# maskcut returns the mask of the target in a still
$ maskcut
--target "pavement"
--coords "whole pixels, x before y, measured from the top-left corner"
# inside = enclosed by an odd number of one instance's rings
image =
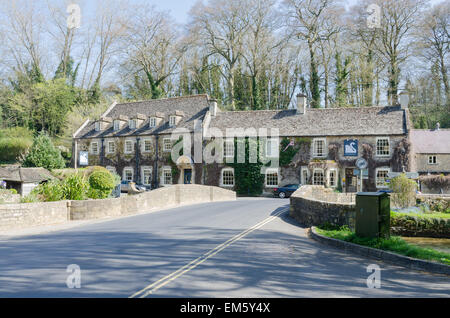
[[[415,271],[344,252],[338,249],[321,244],[308,238],[305,229],[288,216],[289,200],[262,198],[253,199],[241,198],[236,201],[199,204],[121,218],[53,227],[41,228],[0,237],[0,297],[237,297],[450,297],[450,277]],[[380,288],[367,288],[367,279],[371,273],[366,271],[370,264],[378,265],[380,269]],[[68,270],[68,265],[76,265],[80,272]]]

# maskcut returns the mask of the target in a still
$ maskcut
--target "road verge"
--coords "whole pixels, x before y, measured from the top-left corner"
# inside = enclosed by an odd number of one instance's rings
[[[366,257],[378,259],[383,261],[410,269],[446,275],[450,276],[450,266],[444,264],[423,260],[421,260],[397,254],[387,251],[364,246],[348,242],[332,238],[319,234],[313,225],[308,232],[309,236],[313,239],[321,243],[341,249],[345,250],[347,252],[358,254]]]

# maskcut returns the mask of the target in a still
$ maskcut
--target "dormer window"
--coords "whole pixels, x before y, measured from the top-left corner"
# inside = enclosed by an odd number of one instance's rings
[[[120,128],[120,124],[119,120],[114,120],[114,122],[113,127],[114,131],[118,131]]]
[[[175,126],[176,124],[176,116],[170,116],[169,119],[169,125],[171,126]]]
[[[95,122],[95,130],[96,132],[100,131],[100,122],[96,121],[98,122]]]
[[[129,123],[129,128],[132,129],[136,129],[136,120],[132,119],[134,120],[130,120]]]
[[[157,121],[156,117],[151,117],[149,123],[149,127],[152,128],[156,127],[156,123]]]

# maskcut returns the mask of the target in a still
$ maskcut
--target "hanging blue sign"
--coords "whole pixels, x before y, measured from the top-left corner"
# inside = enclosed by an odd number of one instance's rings
[[[349,139],[351,140],[344,140],[344,156],[358,156],[358,140],[353,140]]]

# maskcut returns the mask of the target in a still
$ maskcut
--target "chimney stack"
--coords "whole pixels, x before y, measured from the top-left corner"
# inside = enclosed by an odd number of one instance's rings
[[[217,100],[215,99],[210,99],[210,105],[209,110],[212,117],[215,117],[217,113],[218,109]]]
[[[408,109],[409,105],[409,96],[407,92],[406,91],[402,91],[404,92],[400,93],[399,101],[400,103],[401,109]]]
[[[300,115],[302,115],[306,113],[307,103],[307,96],[303,94],[298,94],[297,97],[297,108],[296,113]]]

